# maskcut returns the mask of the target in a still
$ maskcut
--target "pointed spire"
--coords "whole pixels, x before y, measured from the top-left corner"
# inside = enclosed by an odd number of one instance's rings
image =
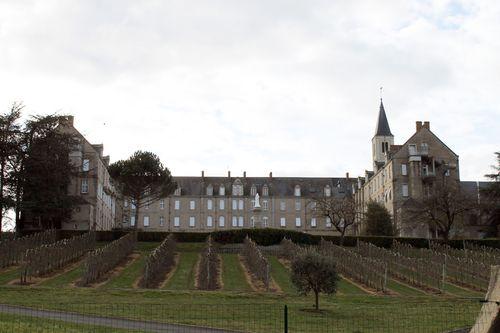
[[[378,119],[377,123],[375,136],[393,136],[390,129],[386,115],[383,103],[381,97],[381,100]]]

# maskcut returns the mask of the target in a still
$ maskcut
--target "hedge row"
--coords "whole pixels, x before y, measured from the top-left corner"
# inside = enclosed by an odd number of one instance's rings
[[[213,241],[221,244],[242,243],[247,235],[259,245],[266,246],[279,244],[284,237],[298,244],[308,244],[313,245],[318,244],[321,238],[332,242],[337,245],[340,243],[340,236],[333,235],[327,236],[314,235],[292,230],[265,228],[267,229],[241,229],[221,231],[216,231],[211,233],[203,232],[174,232],[177,242],[205,242],[209,234],[211,234]],[[373,244],[379,247],[391,248],[394,240],[404,244],[408,244],[417,248],[429,248],[429,239],[422,238],[389,237],[381,236],[346,236],[344,239],[344,246],[356,246],[358,240]],[[446,244],[454,248],[463,249],[465,242],[481,246],[500,248],[500,238],[492,239],[479,239],[463,240],[455,239],[446,241],[441,239],[430,241],[442,244]],[[145,242],[162,242],[170,232],[144,231],[138,231],[138,241]],[[131,230],[112,230],[110,231],[97,231],[97,241],[113,241],[118,239]],[[85,233],[85,231],[59,230],[59,239],[73,237],[79,234]]]

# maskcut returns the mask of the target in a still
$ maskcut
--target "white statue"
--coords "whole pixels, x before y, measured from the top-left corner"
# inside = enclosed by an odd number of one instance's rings
[[[254,208],[261,208],[259,199],[259,195],[260,194],[256,193],[255,198],[255,203]]]

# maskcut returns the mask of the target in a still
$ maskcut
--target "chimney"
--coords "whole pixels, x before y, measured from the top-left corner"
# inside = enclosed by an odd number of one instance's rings
[[[60,116],[59,118],[59,122],[60,124],[64,124],[66,126],[72,127],[74,124],[74,116],[69,115],[67,116]]]
[[[105,166],[109,166],[110,158],[110,156],[108,155],[103,157],[103,161],[105,165]]]
[[[427,129],[430,130],[430,122],[428,121],[424,121],[422,127]]]
[[[269,178],[271,178],[272,180],[273,175],[271,171],[269,174]]]
[[[417,132],[421,129],[423,125],[421,121],[416,121],[416,130]]]
[[[201,173],[201,177],[204,178],[204,170],[202,170]]]
[[[246,171],[243,172],[243,177],[246,178]]]
[[[346,179],[349,179],[349,172],[346,172]]]
[[[228,178],[231,178],[231,173],[232,172],[228,171]]]

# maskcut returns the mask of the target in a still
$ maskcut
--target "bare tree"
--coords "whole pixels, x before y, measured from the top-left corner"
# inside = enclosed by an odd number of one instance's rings
[[[449,182],[444,181],[442,182],[435,182],[429,190],[429,193],[421,199],[414,199],[409,209],[410,217],[416,221],[426,224],[432,229],[445,239],[449,239],[450,232],[458,223],[462,221],[466,213],[477,208],[477,201],[461,190],[458,180]]]
[[[313,199],[314,215],[318,217],[323,217],[328,218],[332,225],[340,234],[340,245],[343,245],[345,234],[349,227],[355,224],[358,210],[354,197],[348,196],[341,198],[332,196],[328,197],[327,196]]]

